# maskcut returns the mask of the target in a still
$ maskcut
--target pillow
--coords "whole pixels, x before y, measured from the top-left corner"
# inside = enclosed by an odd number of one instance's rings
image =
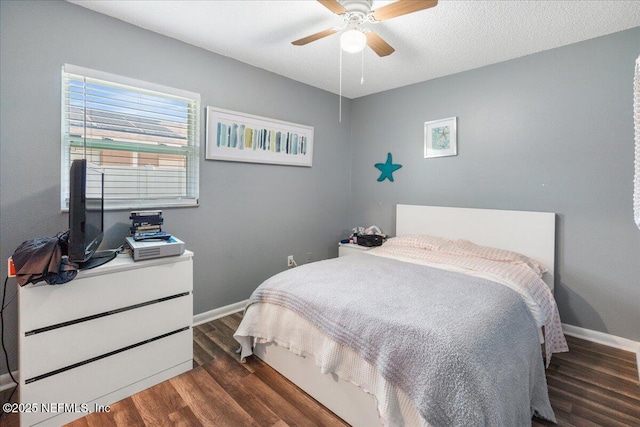
[[[417,248],[429,250],[437,250],[451,241],[440,237],[425,235],[402,235],[404,236],[395,237],[388,240],[384,245],[397,246],[401,246]]]
[[[519,253],[496,248],[478,245],[466,240],[455,240],[448,243],[440,248],[441,251],[460,255],[473,256],[490,260],[504,262],[519,262],[525,264],[540,276],[549,271],[548,268],[539,262]]]

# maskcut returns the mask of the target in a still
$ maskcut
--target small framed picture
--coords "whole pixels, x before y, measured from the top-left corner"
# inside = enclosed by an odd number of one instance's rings
[[[457,117],[449,118],[426,122],[424,123],[424,157],[429,158],[449,156],[453,156],[457,155],[457,131],[456,129]]]

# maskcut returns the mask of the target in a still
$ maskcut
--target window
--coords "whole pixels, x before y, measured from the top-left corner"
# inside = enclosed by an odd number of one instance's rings
[[[104,194],[106,209],[127,209],[181,206],[194,206],[198,204],[199,182],[199,127],[200,95],[193,93],[66,64],[62,72],[62,120],[61,203],[63,211],[68,209],[69,187],[69,171],[72,160],[83,158],[103,168],[105,181]]]

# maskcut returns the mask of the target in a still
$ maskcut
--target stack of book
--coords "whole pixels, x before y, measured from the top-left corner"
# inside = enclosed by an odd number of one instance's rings
[[[147,235],[153,233],[158,233],[162,232],[162,226],[163,222],[162,211],[159,210],[155,211],[132,211],[130,215],[131,223],[130,231],[132,236],[141,235]]]

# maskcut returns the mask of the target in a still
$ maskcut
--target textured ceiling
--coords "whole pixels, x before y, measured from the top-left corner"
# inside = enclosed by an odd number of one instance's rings
[[[451,1],[441,0],[436,7],[367,26],[375,31],[397,50],[392,55],[380,58],[367,47],[363,54],[343,54],[342,75],[342,95],[348,98],[354,98],[476,68],[627,29],[640,26],[640,1],[576,1]],[[339,93],[340,62],[339,33],[303,46],[292,46],[292,41],[323,30],[341,26],[342,19],[314,0],[290,1],[195,1],[67,0],[73,3],[135,25],[334,93]],[[373,1],[373,10],[391,1]]]

